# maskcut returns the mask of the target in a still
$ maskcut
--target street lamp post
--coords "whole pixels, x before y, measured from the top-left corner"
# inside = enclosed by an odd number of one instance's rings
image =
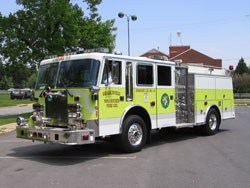
[[[137,16],[133,15],[127,15],[122,12],[121,11],[118,15],[119,18],[123,18],[125,15],[127,19],[128,31],[128,56],[130,56],[130,32],[129,27],[130,17],[132,21],[136,21],[137,20]]]

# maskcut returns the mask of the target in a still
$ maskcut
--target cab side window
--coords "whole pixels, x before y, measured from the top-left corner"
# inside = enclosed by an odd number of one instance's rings
[[[153,85],[153,66],[151,65],[147,65],[141,64],[143,65],[138,65],[137,68],[137,85]]]
[[[102,80],[102,84],[109,85],[113,84],[117,85],[122,84],[121,66],[121,62],[119,61],[106,60],[103,73]]]
[[[172,83],[171,76],[171,67],[167,66],[163,66],[159,65],[158,68],[157,73],[158,71],[158,86],[171,86],[171,81]]]

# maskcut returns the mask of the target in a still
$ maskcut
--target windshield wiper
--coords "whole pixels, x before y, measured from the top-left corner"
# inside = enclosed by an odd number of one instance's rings
[[[48,84],[46,84],[46,85],[40,94],[39,97],[43,97],[41,96],[44,94],[45,90],[48,90],[49,86],[48,88]]]
[[[64,81],[63,77],[61,77],[60,80],[62,83],[65,89],[70,96],[73,97],[73,94],[70,93]]]

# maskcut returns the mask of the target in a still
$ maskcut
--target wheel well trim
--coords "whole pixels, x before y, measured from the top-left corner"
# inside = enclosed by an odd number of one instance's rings
[[[214,105],[210,105],[207,109],[205,114],[204,123],[206,123],[207,118],[209,111],[213,108],[215,108],[218,112],[220,124],[221,122],[221,112],[217,105],[213,104]]]
[[[143,109],[147,114],[149,116],[150,124],[151,126],[151,120],[150,116],[147,111],[143,106],[136,104],[128,107],[127,107],[123,113],[122,117],[121,118],[119,127],[120,131],[121,134],[122,130],[122,126],[126,116],[129,112],[131,110],[134,108],[138,108],[136,107]]]

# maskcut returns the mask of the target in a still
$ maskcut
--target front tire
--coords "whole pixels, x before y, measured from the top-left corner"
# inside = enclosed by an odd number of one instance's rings
[[[140,151],[143,147],[146,141],[147,131],[145,124],[145,123],[142,118],[136,115],[132,115],[128,117],[127,117],[123,123],[122,128],[122,133],[120,136],[120,144],[123,151],[127,153],[131,153]]]
[[[206,124],[202,126],[202,130],[203,134],[208,136],[216,134],[219,130],[220,125],[220,121],[218,111],[216,109],[212,108],[213,109],[210,109],[207,115],[206,122]]]

